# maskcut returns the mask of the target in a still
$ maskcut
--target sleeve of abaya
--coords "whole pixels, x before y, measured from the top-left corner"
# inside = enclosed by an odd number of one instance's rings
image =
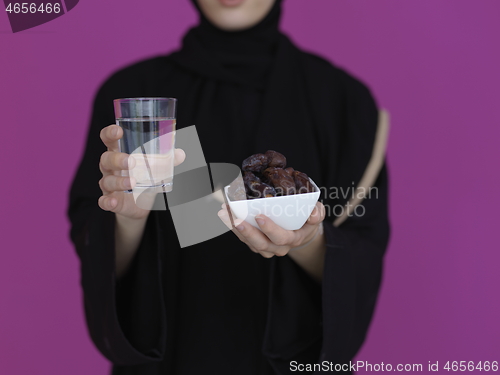
[[[273,258],[268,318],[264,344],[264,351],[279,374],[291,374],[296,364],[349,363],[360,348],[365,338],[374,310],[381,282],[382,263],[389,237],[388,208],[388,186],[387,171],[385,163],[379,173],[371,193],[362,203],[364,214],[350,217],[337,228],[333,224],[335,217],[332,210],[327,210],[327,216],[324,223],[326,248],[322,285],[318,285],[288,257]],[[338,161],[337,175],[331,180],[337,188],[357,186],[369,163],[375,140],[378,118],[378,109],[368,89],[361,84],[349,85],[345,120],[342,131],[343,147],[338,155],[328,156]],[[331,208],[344,206],[345,201],[324,199],[323,203]]]
[[[97,183],[102,176],[99,169],[100,156],[106,150],[99,136],[101,129],[115,122],[112,105],[114,84],[109,79],[101,88],[95,97],[89,131],[84,153],[71,187],[68,214],[71,224],[71,237],[80,260],[81,272],[81,281],[87,325],[91,338],[101,353],[116,365],[131,365],[159,361],[163,358],[166,329],[164,305],[160,276],[159,247],[161,242],[155,216],[159,212],[151,212],[137,254],[128,273],[117,283],[115,273],[114,232],[115,214],[101,210],[97,203],[101,192]]]

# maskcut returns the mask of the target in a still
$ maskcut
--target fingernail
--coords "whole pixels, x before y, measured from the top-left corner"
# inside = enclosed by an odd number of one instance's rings
[[[240,224],[241,225],[236,226],[236,228],[238,231],[243,232],[245,228],[244,226]]]
[[[126,160],[125,158],[123,162],[123,167],[126,168],[128,168],[129,164],[129,161],[127,156]]]
[[[116,137],[118,132],[118,128],[119,127],[115,126],[112,128],[111,135],[114,137]]]
[[[261,218],[257,218],[255,219],[258,225],[261,226],[265,224],[265,220],[264,220]]]
[[[131,183],[129,179],[126,179],[124,182],[125,189],[126,188],[131,188]]]

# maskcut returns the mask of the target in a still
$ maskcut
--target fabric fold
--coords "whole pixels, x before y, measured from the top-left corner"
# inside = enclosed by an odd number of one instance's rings
[[[322,336],[321,286],[308,275],[288,257],[272,259],[270,293],[265,336],[264,337],[263,352],[270,358],[290,359],[320,340]]]
[[[150,244],[157,241],[150,229],[144,236],[132,267],[117,286],[115,276],[115,257],[113,236],[108,235],[114,232],[114,214],[103,211],[97,207],[90,217],[82,237],[86,238],[86,243],[76,243],[80,255],[84,304],[89,332],[92,339],[102,354],[114,363],[121,365],[133,365],[162,360],[165,349],[165,338],[166,334],[164,304],[161,287],[157,247]]]

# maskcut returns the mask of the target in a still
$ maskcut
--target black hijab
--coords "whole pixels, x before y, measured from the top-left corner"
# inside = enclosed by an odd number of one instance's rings
[[[173,56],[180,64],[204,76],[228,83],[264,90],[266,85],[268,74],[272,66],[280,36],[278,28],[281,12],[281,0],[276,0],[267,15],[258,23],[250,28],[239,31],[224,31],[213,25],[204,15],[196,0],[192,0],[199,14],[199,25],[188,32],[184,38],[182,51]]]

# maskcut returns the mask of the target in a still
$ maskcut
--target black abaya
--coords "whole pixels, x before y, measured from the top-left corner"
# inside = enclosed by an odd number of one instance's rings
[[[225,162],[239,165],[249,154],[274,149],[286,155],[290,165],[308,174],[318,185],[330,190],[321,198],[328,207],[345,204],[350,197],[333,196],[331,188],[347,189],[357,185],[371,157],[377,123],[377,107],[368,89],[349,74],[318,57],[300,51],[283,35],[277,32],[279,5],[278,1],[266,19],[254,28],[230,35],[215,29],[204,20],[186,35],[182,49],[176,53],[143,61],[116,72],[101,87],[96,95],[85,152],[71,189],[69,214],[72,224],[71,235],[80,258],[86,317],[92,339],[101,352],[113,363],[113,373],[120,375],[189,375],[207,373],[248,375],[290,374],[290,361],[313,364],[322,361],[345,364],[355,355],[364,340],[373,312],[380,284],[383,258],[389,235],[387,212],[387,174],[384,166],[376,182],[379,196],[364,200],[366,215],[347,219],[338,229],[333,226],[333,211],[325,218],[326,256],[322,286],[318,285],[288,257],[266,259],[252,252],[230,232],[201,244],[180,249],[169,211],[153,211],[149,216],[144,235],[130,271],[116,283],[114,266],[114,214],[99,209],[99,157],[106,150],[99,137],[100,129],[114,123],[112,99],[126,97],[177,97],[179,102],[177,128],[196,125],[207,162]]]

